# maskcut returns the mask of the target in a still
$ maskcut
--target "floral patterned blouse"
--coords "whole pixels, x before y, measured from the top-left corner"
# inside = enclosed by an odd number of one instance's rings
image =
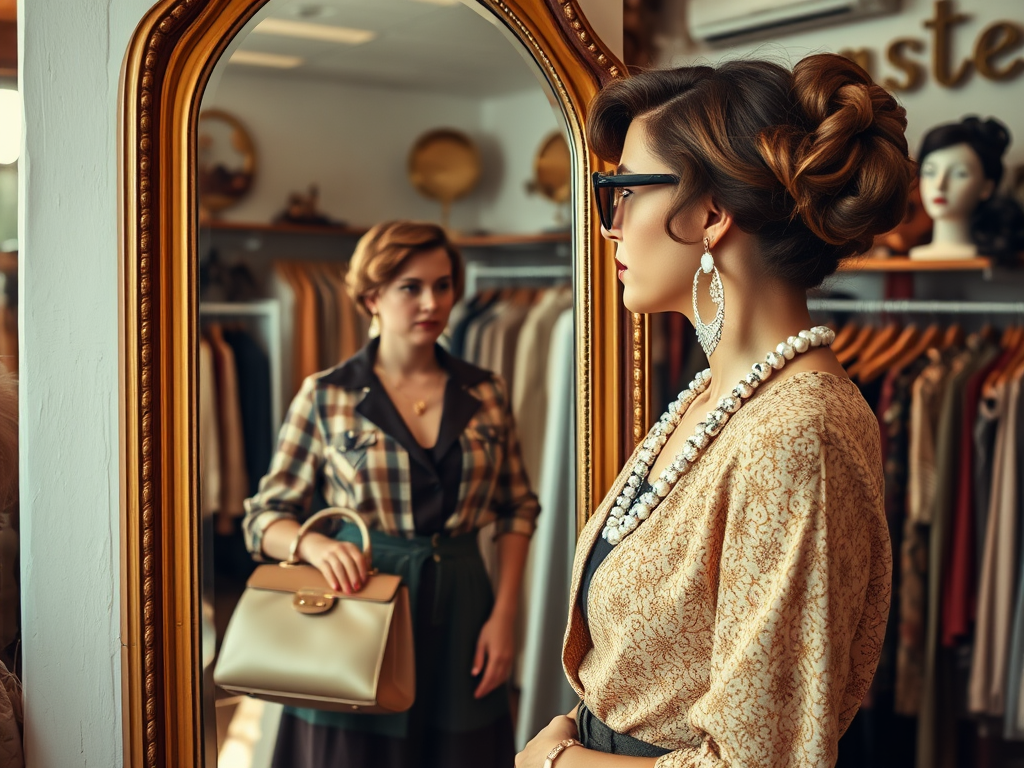
[[[833,767],[839,738],[850,724],[870,684],[880,653],[890,601],[891,553],[885,514],[878,422],[856,387],[847,378],[807,371],[773,383],[742,407],[647,520],[611,552],[592,577],[585,624],[578,603],[582,572],[612,504],[633,463],[632,458],[581,535],[576,554],[563,663],[570,682],[595,716],[617,731],[673,751],[658,759],[657,768]]]

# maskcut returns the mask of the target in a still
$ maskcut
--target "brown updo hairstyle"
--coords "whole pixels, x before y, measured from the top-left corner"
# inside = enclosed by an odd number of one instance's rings
[[[449,239],[443,228],[431,223],[400,220],[380,223],[371,228],[358,242],[350,262],[346,277],[346,287],[350,296],[367,316],[371,314],[365,303],[365,298],[396,278],[411,257],[441,248],[448,254],[452,267],[452,286],[456,302],[462,297],[464,289],[464,267],[461,255]]]
[[[888,231],[902,220],[916,167],[907,154],[905,110],[858,65],[835,54],[818,54],[802,59],[792,71],[768,61],[736,60],[715,67],[698,66],[648,71],[608,84],[590,104],[588,136],[596,155],[615,163],[620,158],[629,124],[643,118],[647,146],[681,178],[666,225],[668,236],[685,243],[671,228],[676,216],[708,194],[732,216],[739,229],[756,237],[767,274],[801,288],[814,288],[838,268],[840,260],[869,250],[874,235]]]

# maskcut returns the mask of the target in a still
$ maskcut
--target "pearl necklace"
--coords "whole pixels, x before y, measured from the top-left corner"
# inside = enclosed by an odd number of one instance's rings
[[[711,380],[710,368],[699,372],[689,386],[679,394],[649,433],[637,455],[633,469],[609,513],[602,535],[613,547],[649,517],[678,481],[687,472],[729,419],[755,391],[758,386],[769,378],[773,371],[782,369],[788,360],[812,348],[830,345],[836,336],[832,330],[822,325],[790,337],[766,356],[765,362],[756,363],[730,394],[723,397],[689,438],[673,461],[652,484],[652,490],[635,497],[668,439],[693,401],[709,387]]]

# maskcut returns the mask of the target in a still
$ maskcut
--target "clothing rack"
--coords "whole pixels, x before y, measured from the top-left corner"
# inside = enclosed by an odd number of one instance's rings
[[[269,359],[271,379],[271,425],[272,445],[276,445],[278,429],[283,420],[283,364],[281,310],[279,301],[271,299],[251,302],[201,302],[199,310],[201,319],[238,320],[248,320],[253,322],[261,340],[264,344]]]
[[[466,296],[473,296],[477,293],[480,282],[485,280],[506,279],[514,279],[518,281],[537,279],[546,281],[563,278],[571,278],[573,274],[572,264],[554,265],[490,265],[471,262],[466,265]]]
[[[828,299],[812,299],[807,300],[807,306],[810,311],[907,314],[911,313],[936,314],[1012,315],[1017,314],[1024,316],[1024,302],[962,301],[892,300]]]

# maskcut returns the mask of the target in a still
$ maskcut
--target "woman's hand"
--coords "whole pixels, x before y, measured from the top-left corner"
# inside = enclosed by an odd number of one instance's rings
[[[333,590],[349,594],[362,588],[368,578],[368,568],[362,550],[353,543],[340,541],[317,533],[309,533],[300,541],[299,554],[300,558],[314,566],[321,572]]]
[[[542,768],[547,756],[558,743],[564,740],[579,738],[575,720],[566,716],[558,715],[528,743],[523,751],[516,755],[515,768]],[[577,750],[581,747],[572,747]]]
[[[491,616],[483,626],[479,635],[471,674],[476,677],[483,670],[483,677],[474,693],[474,698],[481,699],[507,680],[510,674],[515,651],[514,632],[515,615],[511,613],[492,612]]]

